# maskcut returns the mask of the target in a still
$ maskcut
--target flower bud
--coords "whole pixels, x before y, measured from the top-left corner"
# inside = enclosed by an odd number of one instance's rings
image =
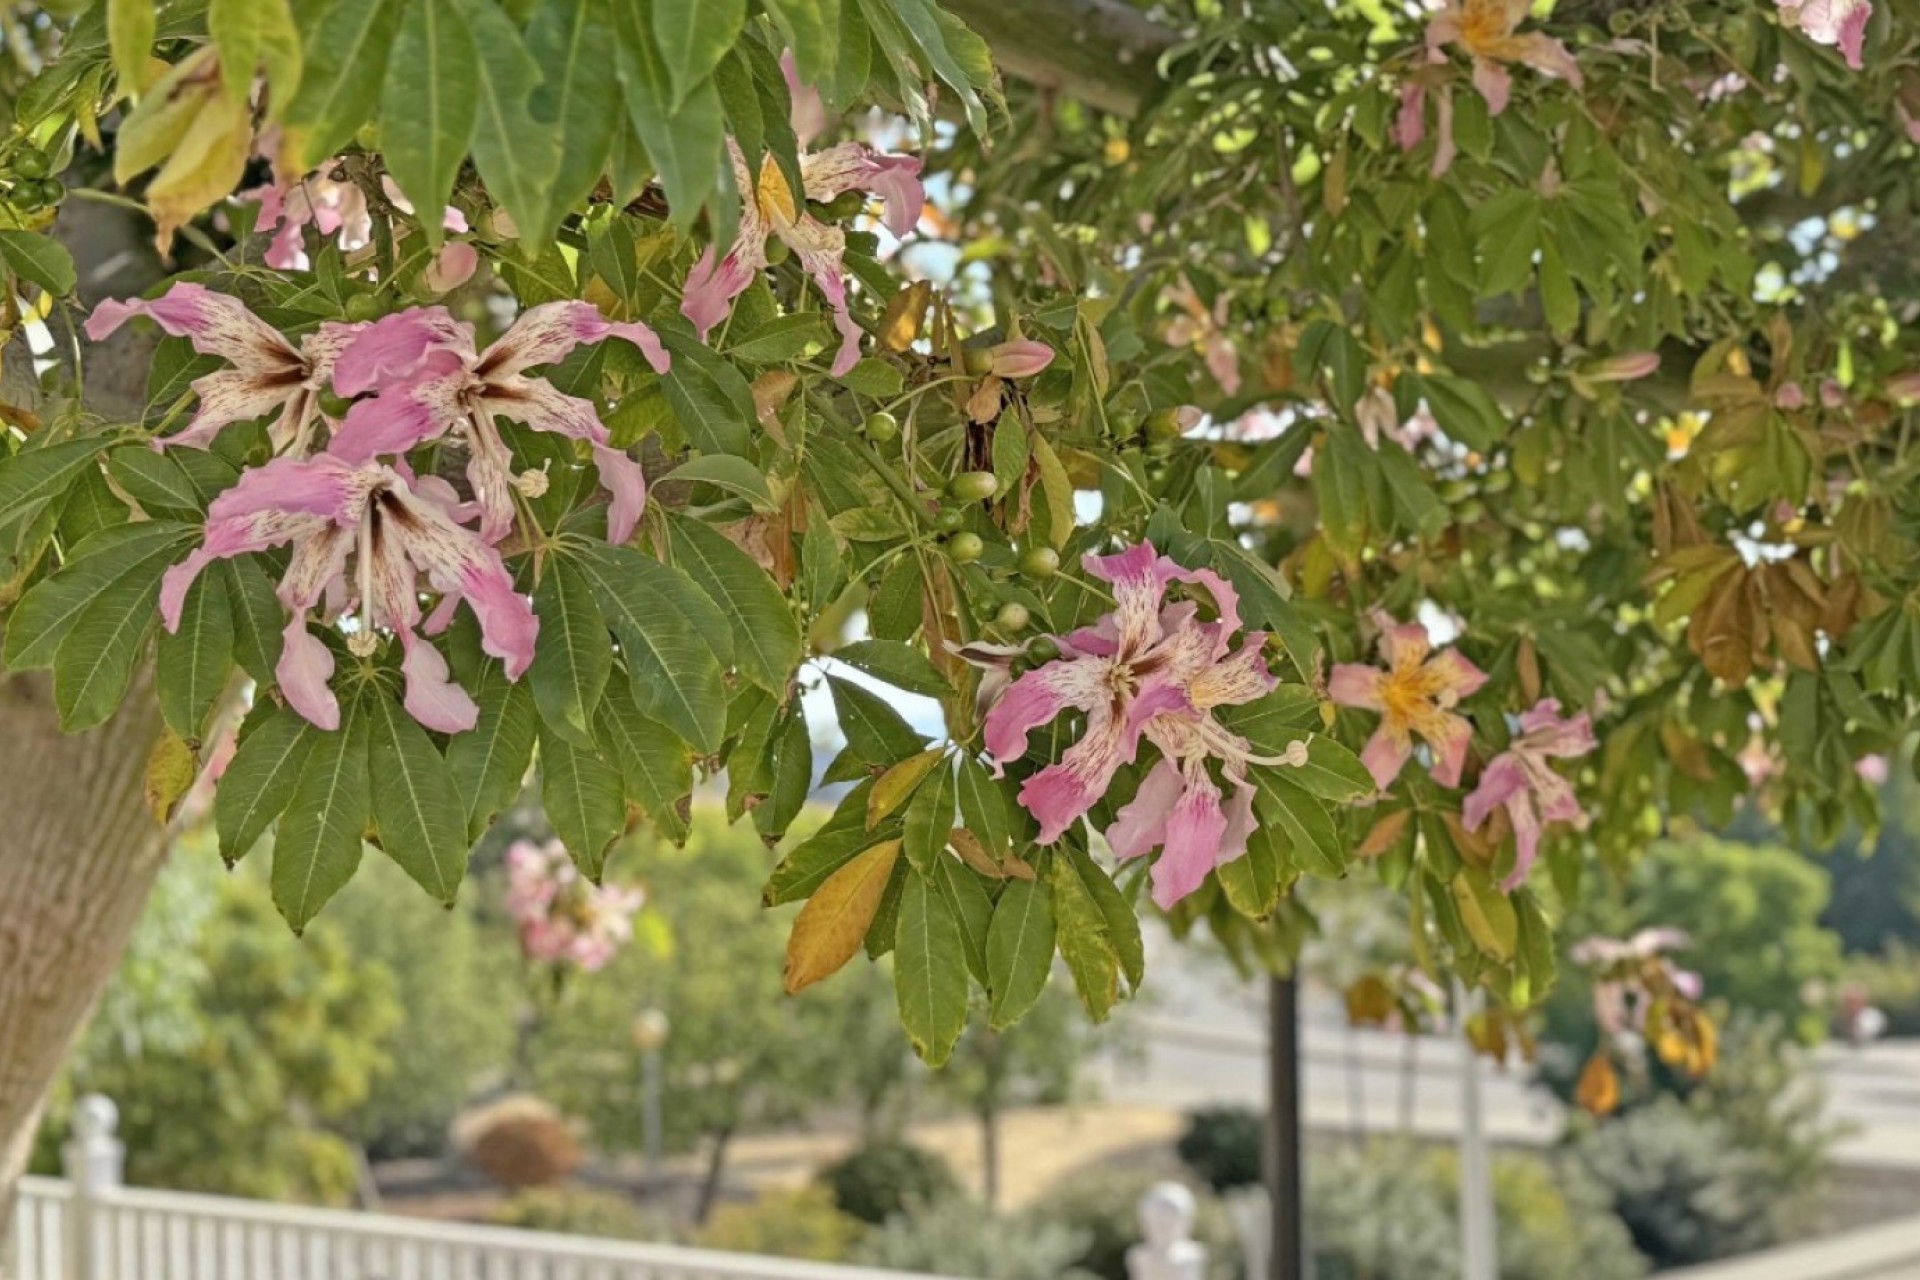
[[[1051,348],[1040,342],[1022,339],[999,344],[990,349],[991,373],[1001,378],[1010,379],[1033,377],[1047,369],[1056,355]]]
[[[1585,375],[1592,382],[1626,382],[1644,378],[1656,372],[1660,365],[1660,355],[1655,351],[1641,351],[1612,356],[1601,361]]]
[[[1794,411],[1803,408],[1806,403],[1806,397],[1800,383],[1789,381],[1777,388],[1774,398],[1774,403],[1777,408],[1787,411]]]

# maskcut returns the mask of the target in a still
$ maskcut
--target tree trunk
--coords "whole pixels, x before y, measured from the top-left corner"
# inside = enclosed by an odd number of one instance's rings
[[[0,811],[6,818],[0,838],[0,1277],[9,1270],[13,1201],[48,1089],[116,966],[164,857],[163,834],[144,801],[145,762],[158,731],[159,716],[149,688],[138,682],[122,711],[104,727],[72,736],[59,730],[50,681],[43,673],[7,676],[0,686]]]
[[[0,674],[0,900],[0,1280],[12,1268],[13,1203],[50,1085],[115,969],[165,855],[165,833],[149,812],[144,797],[145,765],[161,724],[148,680],[136,679],[125,706],[109,723],[87,734],[67,736],[58,725],[48,674]],[[53,231],[74,254],[83,309],[105,297],[139,294],[163,275],[144,220],[113,206],[74,199],[64,205]],[[87,346],[83,398],[86,408],[110,419],[138,419],[153,349],[152,336],[125,330],[108,342]],[[39,391],[22,338],[7,345],[0,369],[0,396],[16,407],[39,408]],[[51,321],[62,351],[76,337],[77,319],[61,308]]]
[[[982,1184],[984,1205],[990,1212],[997,1207],[999,1196],[1000,1158],[999,1107],[993,1102],[980,1109],[979,1118],[981,1126]]]
[[[694,1211],[695,1224],[704,1224],[716,1203],[722,1187],[726,1161],[734,1128],[732,1124],[727,1124],[714,1132],[706,1171],[700,1187]]]

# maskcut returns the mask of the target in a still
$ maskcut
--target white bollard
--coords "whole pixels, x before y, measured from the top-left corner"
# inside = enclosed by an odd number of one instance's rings
[[[72,1192],[65,1217],[64,1280],[108,1280],[99,1264],[94,1223],[96,1202],[100,1194],[123,1186],[125,1147],[115,1136],[119,1117],[116,1105],[102,1094],[84,1095],[74,1106],[73,1135],[63,1149],[64,1170]]]

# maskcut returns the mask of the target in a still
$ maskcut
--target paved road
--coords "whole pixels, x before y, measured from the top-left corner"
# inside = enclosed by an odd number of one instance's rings
[[[1264,1105],[1265,1020],[1263,986],[1239,979],[1226,967],[1184,958],[1170,941],[1155,941],[1146,1006],[1137,1011],[1143,1046],[1133,1060],[1109,1064],[1102,1092],[1116,1102],[1189,1108],[1209,1104]],[[1303,1007],[1303,1104],[1309,1125],[1326,1129],[1390,1131],[1408,1128],[1430,1137],[1453,1134],[1458,1124],[1462,1054],[1457,1041],[1350,1028],[1332,996],[1308,994]],[[1829,1114],[1853,1128],[1835,1153],[1845,1163],[1920,1169],[1920,1041],[1902,1040],[1855,1048],[1833,1045],[1819,1050],[1815,1061],[1829,1093]],[[1527,1084],[1523,1070],[1482,1064],[1488,1130],[1496,1141],[1542,1144],[1560,1132],[1559,1104]]]

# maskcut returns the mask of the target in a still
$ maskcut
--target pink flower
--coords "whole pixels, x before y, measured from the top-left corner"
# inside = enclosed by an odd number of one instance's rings
[[[1495,808],[1504,807],[1511,818],[1516,840],[1516,867],[1502,887],[1510,891],[1524,881],[1536,857],[1542,828],[1545,822],[1564,821],[1584,827],[1585,815],[1569,782],[1551,768],[1551,759],[1585,756],[1597,745],[1586,712],[1571,718],[1562,717],[1557,699],[1543,699],[1520,717],[1520,732],[1505,751],[1493,758],[1463,805],[1462,818],[1467,831],[1478,831]]]
[[[1229,298],[1224,291],[1218,295],[1212,308],[1208,309],[1190,282],[1184,276],[1162,292],[1161,300],[1179,311],[1167,326],[1164,339],[1172,346],[1188,346],[1200,352],[1209,371],[1226,396],[1236,396],[1241,384],[1237,349],[1227,331]]]
[[[896,238],[908,235],[918,223],[925,203],[920,158],[879,153],[859,143],[849,142],[799,156],[799,176],[804,189],[798,198],[772,155],[765,156],[756,182],[737,143],[728,138],[728,148],[742,202],[740,225],[732,247],[722,256],[710,245],[693,267],[685,281],[682,310],[704,339],[713,326],[730,313],[733,300],[756,280],[767,265],[765,244],[771,234],[792,251],[830,304],[842,342],[830,368],[837,377],[858,362],[861,331],[848,310],[844,269],[845,233],[840,227],[821,222],[808,211],[805,201],[828,202],[848,191],[865,191],[883,200],[885,225]],[[818,96],[798,86],[793,93],[792,123],[802,146],[825,122]],[[798,84],[789,66],[789,86]]]
[[[237,298],[182,281],[154,300],[102,301],[88,318],[84,329],[92,341],[101,341],[134,316],[150,317],[169,335],[188,338],[196,352],[223,357],[232,367],[203,375],[191,384],[200,402],[194,416],[183,431],[154,441],[155,448],[181,446],[204,449],[224,426],[271,416],[269,435],[276,449],[301,455],[316,444],[314,427],[323,420],[319,397],[330,381],[336,361],[361,327],[329,322],[294,342],[257,317]]]
[[[1412,753],[1412,737],[1416,733],[1431,746],[1436,756],[1431,775],[1444,786],[1458,786],[1471,735],[1470,724],[1451,709],[1484,686],[1487,676],[1455,649],[1433,654],[1428,633],[1420,623],[1396,624],[1385,615],[1376,615],[1383,669],[1348,662],[1334,666],[1328,684],[1328,694],[1337,705],[1379,712],[1382,721],[1361,755],[1376,784],[1384,789],[1396,778]]]
[[[1571,960],[1594,971],[1594,1010],[1601,1029],[1609,1036],[1618,1036],[1639,1020],[1643,1009],[1661,995],[1671,994],[1696,1002],[1704,992],[1700,974],[1679,968],[1665,953],[1687,948],[1691,940],[1685,932],[1671,927],[1653,927],[1640,930],[1626,940],[1596,935],[1578,942],[1569,950]]]
[[[1591,382],[1622,382],[1639,380],[1658,372],[1661,362],[1659,354],[1654,351],[1636,351],[1608,357],[1600,361],[1584,374]]]
[[[1863,70],[1863,49],[1865,30],[1872,13],[1872,0],[1776,0],[1783,25],[1798,28],[1814,42],[1840,48],[1850,69]]]
[[[646,901],[643,891],[612,885],[593,886],[581,877],[560,842],[551,841],[543,846],[522,839],[510,846],[506,856],[508,886],[503,905],[518,927],[523,954],[530,960],[576,966],[587,973],[601,970],[633,936],[632,919]]]
[[[373,222],[366,196],[357,184],[329,177],[342,163],[337,158],[323,162],[315,172],[284,187],[271,183],[239,193],[237,198],[256,201],[260,206],[255,230],[271,236],[264,258],[267,265],[280,270],[308,270],[311,264],[305,248],[304,229],[311,225],[324,237],[334,237],[342,251],[351,254],[367,248],[373,241]],[[430,289],[440,293],[466,281],[478,260],[473,246],[457,243],[446,244],[424,273]],[[390,177],[382,175],[380,182],[388,203],[410,216],[414,208]],[[461,211],[449,206],[443,210],[442,225],[445,230],[465,234],[471,228]]]
[[[495,550],[452,518],[457,499],[446,482],[375,461],[322,453],[306,459],[283,456],[250,470],[211,503],[203,545],[165,573],[160,596],[162,620],[170,632],[178,630],[187,590],[200,571],[213,561],[292,544],[292,555],[276,593],[291,615],[275,677],[289,704],[313,724],[331,731],[340,725],[340,708],[328,683],[335,667],[331,650],[307,629],[310,611],[353,612],[358,624],[348,644],[358,652],[372,652],[379,627],[394,632],[402,646],[406,710],[427,727],[449,734],[473,728],[478,709],[467,693],[451,681],[444,657],[414,634],[422,622],[421,591],[439,593],[442,603],[425,625],[429,635],[444,627],[461,600],[479,619],[484,651],[503,660],[508,678],[517,679],[532,661],[538,623]]]
[[[1408,152],[1419,146],[1426,136],[1425,103],[1428,90],[1423,80],[1409,80],[1402,85],[1400,103],[1394,129],[1394,140],[1401,151]],[[1442,86],[1435,95],[1437,124],[1435,152],[1428,172],[1436,179],[1446,174],[1457,156],[1457,145],[1454,129],[1454,107],[1451,87]]]
[[[1163,848],[1152,872],[1154,900],[1165,908],[1195,890],[1213,868],[1243,854],[1253,823],[1253,792],[1244,771],[1254,758],[1246,741],[1214,720],[1213,707],[1251,702],[1276,684],[1261,654],[1264,633],[1241,633],[1236,593],[1210,570],[1186,570],[1144,542],[1116,555],[1084,557],[1085,571],[1113,585],[1116,607],[1093,625],[1058,639],[1062,656],[1014,680],[985,718],[984,741],[997,769],[1025,754],[1031,731],[1073,708],[1087,717],[1080,739],[1022,785],[1019,801],[1040,821],[1040,842],[1053,843],[1107,791],[1119,766],[1134,761],[1143,736],[1160,750],[1161,758],[1106,834],[1117,858],[1133,858]],[[1216,621],[1202,622],[1195,601],[1166,602],[1167,590],[1175,582],[1201,587],[1218,612]],[[1207,765],[1217,758],[1235,793],[1226,803]]]
[[[1890,775],[1889,761],[1885,754],[1873,753],[1861,757],[1855,761],[1855,774],[1871,786],[1878,787],[1885,785]]]
[[[470,451],[467,472],[481,517],[480,535],[491,543],[507,534],[514,517],[512,458],[494,420],[498,416],[591,444],[602,484],[611,493],[610,539],[618,544],[631,536],[645,504],[645,477],[636,461],[610,445],[610,436],[591,402],[564,394],[525,370],[561,360],[578,345],[617,336],[636,345],[656,371],[666,373],[670,359],[652,329],[643,324],[608,321],[590,302],[556,301],[530,308],[486,351],[475,351],[474,329],[439,307],[412,309],[369,324],[336,363],[333,389],[343,397],[378,391],[350,408],[334,440],[333,451],[353,463],[406,451],[455,432]]]
[[[1520,62],[1550,77],[1564,79],[1577,88],[1583,83],[1580,69],[1563,42],[1539,32],[1516,34],[1516,29],[1532,9],[1530,0],[1449,0],[1445,8],[1427,25],[1426,42],[1430,54],[1439,52],[1444,45],[1456,44],[1472,58],[1474,84],[1494,116],[1504,111],[1511,96],[1511,77],[1506,64]]]

